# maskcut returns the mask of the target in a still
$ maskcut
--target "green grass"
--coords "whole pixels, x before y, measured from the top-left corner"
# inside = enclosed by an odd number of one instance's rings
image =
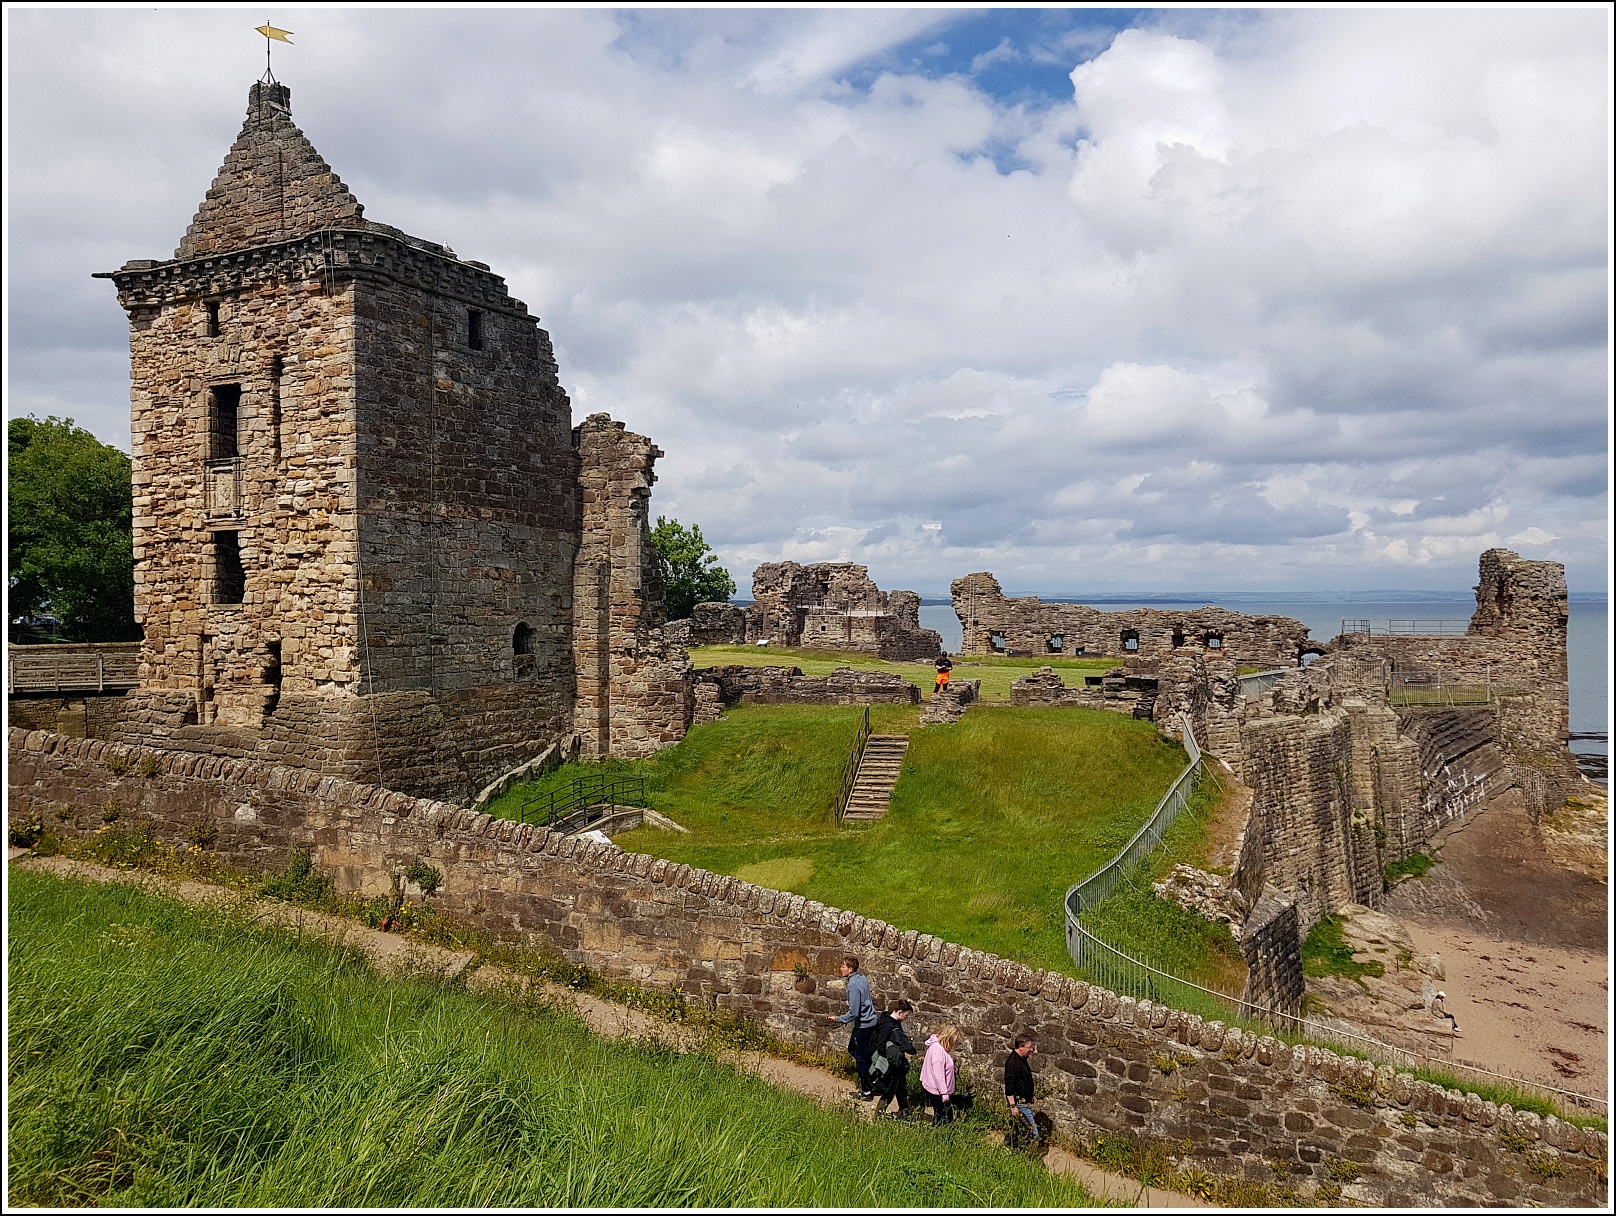
[[[1207,777],[1164,835],[1161,846],[1126,875],[1110,897],[1084,915],[1083,923],[1112,946],[1179,977],[1224,991],[1241,991],[1248,971],[1240,948],[1225,923],[1209,920],[1155,894],[1152,884],[1163,879],[1176,863],[1203,864],[1208,824],[1217,810],[1222,795],[1214,777]]]
[[[933,690],[936,671],[930,662],[906,663],[883,661],[863,652],[846,652],[812,649],[762,648],[754,647],[694,647],[688,652],[696,667],[731,665],[754,666],[797,666],[807,675],[826,675],[839,666],[894,672],[916,685],[928,697]],[[954,680],[981,680],[982,700],[1008,702],[1011,683],[1045,665],[1055,668],[1069,686],[1082,686],[1083,677],[1098,675],[1123,664],[1120,658],[1091,658],[971,656],[955,658],[952,676]]]
[[[1364,976],[1383,977],[1384,965],[1377,961],[1355,962],[1352,948],[1344,939],[1344,919],[1340,916],[1328,916],[1318,922],[1310,932],[1302,947],[1302,960],[1305,975],[1313,977],[1338,976],[1358,980]]]
[[[1046,969],[1073,970],[1065,945],[1062,897],[1069,886],[1102,864],[1140,827],[1187,760],[1180,746],[1161,740],[1151,723],[1097,710],[979,706],[953,725],[921,728],[913,707],[875,706],[871,718],[875,732],[909,732],[912,741],[887,819],[871,824],[837,828],[831,811],[860,710],[840,707],[739,705],[720,722],[694,728],[683,742],[643,762],[608,762],[608,769],[644,775],[650,804],[691,831],[688,836],[642,827],[614,838],[624,847],[728,874],[761,873],[812,899]],[[493,804],[492,813],[515,817],[524,797],[562,785],[592,766],[567,766]]]
[[[1389,888],[1405,878],[1414,877],[1423,878],[1436,863],[1435,859],[1421,852],[1417,852],[1400,861],[1390,864],[1384,870],[1385,885]]]
[[[597,1038],[573,1017],[537,1002],[513,1004],[419,982],[383,981],[350,952],[257,927],[227,913],[194,910],[120,886],[96,886],[14,871],[9,879],[8,1201],[11,1206],[227,1207],[1084,1206],[1093,1202],[1080,1186],[984,1142],[981,1120],[946,1129],[862,1122],[736,1072],[710,1056]]]

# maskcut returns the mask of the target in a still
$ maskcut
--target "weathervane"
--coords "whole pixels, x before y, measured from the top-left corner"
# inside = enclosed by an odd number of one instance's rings
[[[271,46],[274,41],[281,41],[291,45],[290,35],[292,31],[282,30],[267,23],[255,29],[266,38],[266,71],[262,79],[263,83],[278,83],[273,75],[270,64]]]

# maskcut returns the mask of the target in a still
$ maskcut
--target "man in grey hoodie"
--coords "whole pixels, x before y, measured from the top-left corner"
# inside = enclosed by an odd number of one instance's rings
[[[848,954],[843,960],[840,970],[847,983],[848,1013],[841,1015],[826,1015],[831,1024],[848,1023],[851,1031],[848,1049],[857,1066],[859,1089],[849,1096],[864,1100],[875,1097],[870,1072],[870,1051],[871,1037],[878,1018],[872,999],[868,980],[859,970],[859,959]]]

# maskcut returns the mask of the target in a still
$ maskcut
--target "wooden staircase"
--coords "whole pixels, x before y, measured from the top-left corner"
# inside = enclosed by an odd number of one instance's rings
[[[846,821],[870,821],[882,819],[888,811],[892,792],[898,778],[909,743],[908,735],[871,735],[867,741],[842,819]]]

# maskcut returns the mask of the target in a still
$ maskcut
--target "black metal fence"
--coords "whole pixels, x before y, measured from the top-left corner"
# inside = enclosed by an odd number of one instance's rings
[[[572,830],[585,831],[594,823],[609,817],[617,806],[646,807],[645,780],[638,776],[611,777],[606,772],[575,777],[569,785],[526,800],[516,818],[519,822],[552,828],[565,821]]]
[[[865,706],[842,777],[841,783],[834,810],[835,822],[840,825],[846,810],[847,804],[857,777],[863,753],[871,733],[869,706]]]

